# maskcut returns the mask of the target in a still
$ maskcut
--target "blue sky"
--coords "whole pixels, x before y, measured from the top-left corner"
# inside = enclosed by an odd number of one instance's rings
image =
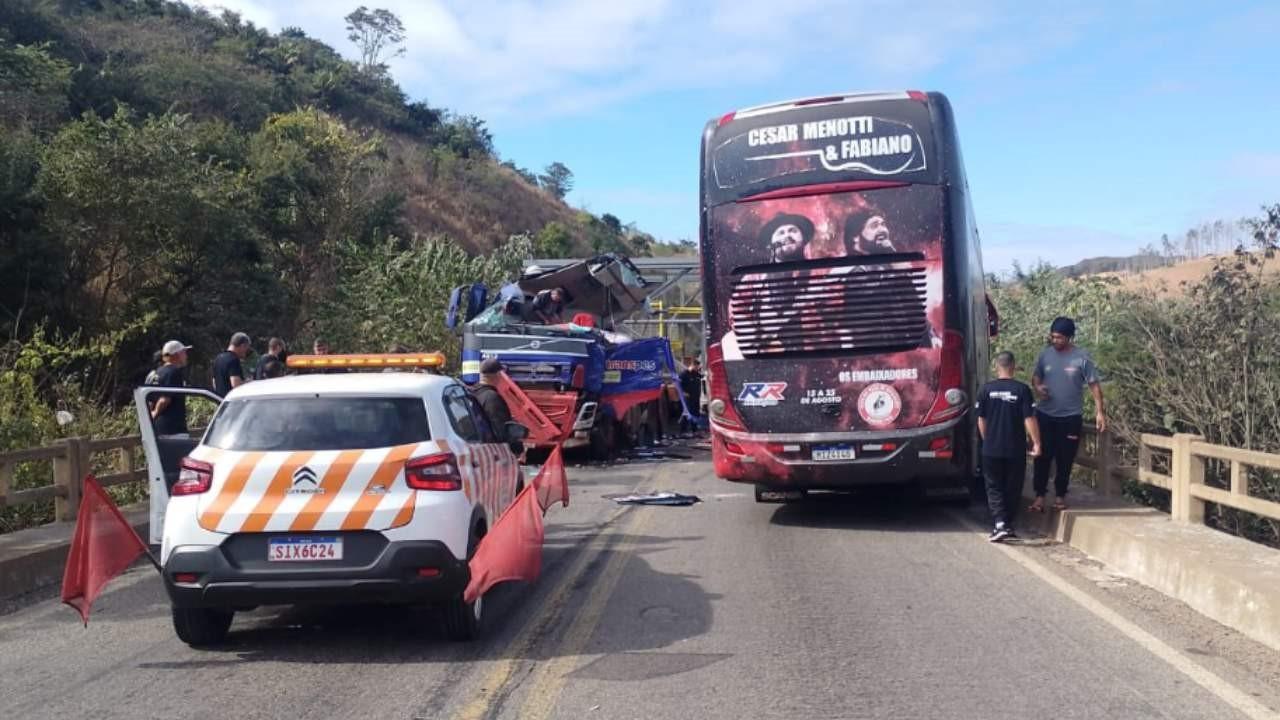
[[[575,172],[577,186],[568,199],[597,213],[610,212],[666,240],[697,237],[698,140],[705,121],[734,109],[778,100],[850,90],[914,89],[943,91],[954,106],[989,270],[1042,259],[1061,264],[1100,254],[1126,254],[1166,233],[1176,237],[1198,222],[1255,214],[1260,204],[1280,202],[1280,133],[1276,132],[1280,59],[1273,49],[1280,2],[1230,3],[1219,9],[1188,2],[1119,2],[1027,3],[996,0],[831,2],[827,0],[552,0],[548,2],[491,2],[487,0],[363,0],[398,13],[408,28],[407,54],[392,64],[393,74],[412,98],[483,117],[494,131],[500,155],[532,170],[560,160]],[[358,1],[199,0],[200,5],[227,7],[274,31],[292,24],[352,55],[341,19]]]

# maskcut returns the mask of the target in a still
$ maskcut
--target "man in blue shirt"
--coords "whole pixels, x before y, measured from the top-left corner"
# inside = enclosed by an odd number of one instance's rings
[[[1075,324],[1070,318],[1058,317],[1053,321],[1050,331],[1050,345],[1039,354],[1033,373],[1033,385],[1037,396],[1036,413],[1041,432],[1043,453],[1034,461],[1033,483],[1036,497],[1029,509],[1038,512],[1043,511],[1051,465],[1054,469],[1055,498],[1054,509],[1065,510],[1071,471],[1079,445],[1083,422],[1083,389],[1088,386],[1094,398],[1096,413],[1095,420],[1099,432],[1106,432],[1106,419],[1098,369],[1088,353],[1074,344]]]

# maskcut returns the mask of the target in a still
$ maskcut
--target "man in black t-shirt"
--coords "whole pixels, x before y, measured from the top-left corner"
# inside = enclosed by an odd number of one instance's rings
[[[283,373],[278,373],[274,375],[268,375],[268,370],[279,367],[282,371],[285,360],[286,346],[280,338],[272,337],[268,343],[268,353],[260,358],[256,367],[254,375],[254,380],[266,379],[270,377],[275,377]]]
[[[221,353],[215,358],[212,371],[213,391],[221,397],[225,397],[231,390],[245,382],[245,374],[243,368],[242,361],[248,353],[251,346],[249,336],[242,332],[237,332],[232,337],[227,349]]]
[[[988,501],[994,524],[989,540],[996,543],[1015,536],[1012,526],[1025,478],[1028,434],[1033,440],[1032,456],[1038,456],[1040,452],[1039,428],[1034,413],[1032,392],[1029,386],[1012,378],[1016,368],[1015,358],[1011,352],[1000,352],[995,361],[998,379],[984,385],[979,393],[976,406],[979,428],[982,439],[982,465]]]
[[[159,395],[150,411],[156,436],[173,435],[184,435],[188,433],[185,402],[185,395]],[[187,363],[187,352],[191,347],[172,339],[163,346],[162,355],[164,363],[156,372],[156,380],[153,384],[164,387],[185,387],[184,369]]]
[[[483,361],[480,367],[480,382],[470,388],[472,394],[480,404],[495,434],[501,442],[506,440],[506,424],[512,420],[509,407],[498,391],[496,386],[499,380],[498,374],[505,370],[497,358],[488,358]]]

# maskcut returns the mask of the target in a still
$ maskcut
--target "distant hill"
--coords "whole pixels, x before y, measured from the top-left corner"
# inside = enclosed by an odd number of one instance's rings
[[[270,115],[313,106],[340,118],[348,126],[382,136],[392,183],[399,188],[402,234],[446,234],[472,252],[489,251],[515,233],[536,233],[553,221],[566,228],[575,254],[590,250],[589,230],[577,211],[538,186],[534,173],[499,162],[492,137],[483,120],[411,100],[385,72],[371,72],[344,58],[333,48],[292,27],[273,34],[230,13],[219,14],[169,0],[86,0],[82,2],[15,0],[0,3],[0,47],[38,49],[70,69],[65,86],[27,95],[7,92],[4,80],[31,76],[21,53],[0,58],[0,113],[35,121],[49,131],[88,112],[107,118],[124,105],[139,118],[178,112],[196,121],[220,120],[245,133],[256,131]]]
[[[1084,259],[1077,263],[1058,269],[1066,277],[1078,277],[1108,273],[1139,273],[1182,263],[1186,258],[1146,254],[1137,254],[1129,256],[1105,256]]]

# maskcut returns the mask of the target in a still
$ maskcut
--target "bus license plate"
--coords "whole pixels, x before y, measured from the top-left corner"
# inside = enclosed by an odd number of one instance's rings
[[[830,461],[855,460],[855,452],[853,447],[840,445],[841,446],[817,446],[813,448],[811,456],[813,461]]]
[[[268,560],[282,562],[305,562],[339,560],[343,559],[343,546],[341,537],[287,537],[269,539]]]

